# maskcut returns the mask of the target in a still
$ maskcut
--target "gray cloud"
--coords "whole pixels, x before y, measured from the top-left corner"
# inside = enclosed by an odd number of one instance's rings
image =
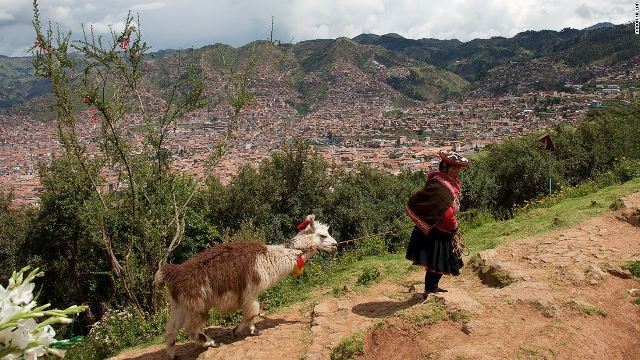
[[[584,4],[581,4],[580,6],[576,8],[576,14],[577,14],[581,17],[587,19],[591,19],[592,16],[592,12],[590,7]]]
[[[561,0],[460,0],[438,1],[416,0],[220,0],[113,0],[108,2],[95,0],[41,0],[40,8],[43,20],[59,23],[62,28],[79,33],[81,23],[92,26],[96,32],[105,33],[110,27],[119,28],[129,10],[139,14],[144,37],[155,49],[197,47],[218,42],[239,46],[254,40],[268,38],[271,16],[275,16],[275,37],[284,41],[345,36],[352,37],[362,33],[374,33],[381,34],[393,32],[409,38],[423,38],[428,37],[446,39],[456,38],[463,41],[494,36],[510,37],[521,31],[548,29],[559,30],[566,27],[582,28],[600,22],[624,23],[633,20],[633,0],[584,0],[579,3]],[[26,0],[0,0],[0,54],[16,56],[23,55],[33,42],[31,1]]]

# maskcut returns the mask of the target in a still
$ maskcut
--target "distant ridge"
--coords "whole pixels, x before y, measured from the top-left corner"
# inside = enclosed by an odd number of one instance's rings
[[[563,90],[566,83],[585,83],[601,75],[602,66],[627,66],[640,62],[640,43],[634,33],[632,24],[615,25],[611,23],[600,23],[583,30],[568,28],[561,30],[524,31],[510,38],[494,37],[463,42],[455,39],[443,40],[426,38],[410,39],[394,33],[380,35],[368,33],[349,38],[307,40],[289,44],[279,44],[259,54],[264,66],[261,81],[264,89],[286,89],[285,103],[301,115],[318,110],[329,94],[344,92],[352,95],[391,99],[396,104],[406,104],[416,101],[438,102],[466,96],[494,96],[523,93],[532,90]],[[19,58],[0,56],[0,113],[20,111],[26,113],[42,108],[36,98],[50,94],[50,84],[44,79],[34,76],[30,57]],[[254,45],[267,42],[262,39],[238,48],[218,43],[190,50],[190,55],[198,58],[209,74],[223,74],[226,67],[225,62],[238,65],[252,57]],[[180,51],[168,49],[151,53],[147,59],[150,78],[148,84],[156,92],[166,89],[168,76],[179,62]],[[22,109],[13,107],[23,104]]]
[[[603,28],[607,28],[614,27],[615,25],[615,24],[608,22],[601,22],[585,28],[581,30],[583,30],[586,31],[599,29]]]

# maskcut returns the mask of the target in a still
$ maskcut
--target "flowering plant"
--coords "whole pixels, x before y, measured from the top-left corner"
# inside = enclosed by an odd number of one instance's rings
[[[79,313],[85,310],[87,306],[72,306],[64,310],[54,309],[48,309],[50,304],[38,306],[34,300],[33,291],[35,287],[32,281],[43,274],[38,268],[31,270],[30,265],[17,272],[14,271],[6,288],[0,285],[0,360],[11,360],[23,358],[27,360],[36,359],[44,354],[49,353],[62,357],[64,352],[50,346],[56,342],[54,329],[51,325],[59,323],[71,323],[70,315]],[[37,318],[45,318],[40,323],[36,322]]]

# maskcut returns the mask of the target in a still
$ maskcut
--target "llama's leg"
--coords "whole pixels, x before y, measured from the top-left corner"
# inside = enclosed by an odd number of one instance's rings
[[[255,325],[259,317],[260,311],[260,305],[258,301],[257,300],[252,303],[250,308],[249,310],[251,314],[250,316],[249,323],[250,334],[253,335],[258,335]]]
[[[208,318],[208,313],[202,313],[200,314],[189,314],[187,317],[187,322],[186,327],[187,335],[193,340],[199,343],[204,347],[211,347],[216,346],[214,340],[208,337],[201,329],[205,324]]]
[[[251,335],[257,335],[255,324],[259,315],[260,309],[260,303],[256,300],[243,306],[243,317],[241,322],[234,331],[234,334],[237,335],[249,329]]]
[[[171,305],[170,314],[167,325],[166,330],[165,338],[166,342],[166,350],[167,356],[171,359],[175,359],[175,345],[177,333],[184,323],[185,317],[185,311],[181,306],[176,304],[172,301]]]

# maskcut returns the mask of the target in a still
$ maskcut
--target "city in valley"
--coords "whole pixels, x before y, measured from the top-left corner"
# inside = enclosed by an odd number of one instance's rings
[[[256,165],[291,139],[300,138],[310,142],[332,168],[352,169],[361,162],[391,172],[428,170],[437,163],[437,150],[449,147],[468,156],[491,143],[537,131],[562,123],[572,124],[580,121],[589,109],[605,106],[608,100],[633,101],[639,92],[635,86],[639,74],[638,58],[612,65],[588,65],[590,79],[583,83],[561,78],[565,71],[556,64],[544,59],[521,62],[514,61],[491,70],[484,79],[475,83],[462,94],[451,100],[425,101],[408,100],[400,107],[397,102],[403,95],[383,80],[391,75],[401,78],[409,75],[405,69],[385,66],[373,60],[369,64],[374,69],[367,73],[351,62],[339,58],[331,65],[331,80],[324,79],[312,72],[306,73],[302,85],[309,88],[324,87],[323,94],[303,112],[295,108],[302,96],[289,86],[294,70],[274,71],[272,63],[258,64],[252,81],[251,92],[255,95],[234,120],[235,130],[227,151],[211,172],[225,184],[245,164]],[[13,192],[14,204],[38,204],[41,187],[38,176],[38,165],[49,163],[53,157],[62,152],[54,120],[34,119],[24,108],[0,116],[0,187],[4,193]],[[171,156],[176,169],[201,177],[208,171],[207,160],[222,139],[231,117],[232,108],[222,99],[179,119],[170,137]],[[93,121],[89,109],[77,113],[80,137],[90,153],[95,153],[100,124]],[[218,97],[226,79],[221,72],[204,71],[207,96]],[[143,136],[139,130],[140,120],[134,114],[128,117],[127,135],[139,144]],[[558,90],[536,90],[537,84],[550,79],[564,82]],[[506,83],[511,91],[496,96],[491,88]],[[110,186],[118,187],[116,174],[105,174]],[[145,66],[150,72],[161,62],[152,60]]]

